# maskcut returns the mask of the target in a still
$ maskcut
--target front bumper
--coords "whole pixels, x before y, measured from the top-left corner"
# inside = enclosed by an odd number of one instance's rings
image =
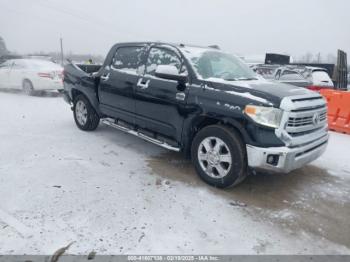
[[[245,146],[247,147],[248,166],[254,169],[268,171],[283,173],[287,173],[293,170],[301,167],[313,161],[323,154],[327,146],[329,136],[327,132],[323,137],[314,141],[301,146],[295,147],[275,147],[265,148],[257,147],[250,145]],[[268,161],[269,157],[273,157],[274,161]]]

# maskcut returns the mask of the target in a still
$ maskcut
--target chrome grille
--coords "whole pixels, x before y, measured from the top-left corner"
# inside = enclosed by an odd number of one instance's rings
[[[316,124],[324,122],[327,120],[327,113],[328,112],[324,111],[319,113],[318,112],[314,113],[311,114],[313,115],[302,117],[290,117],[287,124],[288,127],[299,127],[311,125],[314,125],[314,123],[313,119],[316,113],[318,114],[318,121]]]
[[[281,101],[280,107],[284,112],[281,122],[280,128],[276,130],[276,135],[290,147],[295,147],[309,143],[321,139],[327,135],[327,107],[326,102],[321,95],[314,93],[309,93],[309,94],[286,97]]]

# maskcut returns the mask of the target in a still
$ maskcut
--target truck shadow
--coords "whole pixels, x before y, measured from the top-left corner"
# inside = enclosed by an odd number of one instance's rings
[[[197,175],[191,162],[185,159],[181,154],[172,152],[167,152],[148,159],[148,164],[152,169],[154,173],[172,180],[177,180],[196,187],[206,187],[214,193],[227,196],[248,200],[250,205],[262,208],[278,208],[285,205],[285,201],[292,201],[300,199],[299,190],[305,194],[304,189],[310,188],[320,184],[335,183],[337,177],[332,177],[328,172],[315,166],[309,165],[300,169],[287,174],[278,174],[258,173],[249,175],[241,184],[235,187],[226,189],[217,189],[206,185]],[[280,201],[275,201],[277,196]],[[249,200],[249,196],[255,197]]]
[[[190,186],[204,188],[208,190],[215,195],[221,196],[228,201],[228,208],[241,208],[246,212],[253,216],[257,221],[263,220],[278,224],[290,232],[299,232],[304,231],[312,233],[328,239],[334,242],[350,247],[350,196],[350,182],[331,175],[325,170],[313,165],[309,165],[288,174],[273,174],[259,173],[248,176],[246,180],[241,184],[233,188],[225,189],[217,189],[209,186],[200,180],[195,171],[190,161],[185,160],[181,154],[169,152],[148,159],[148,164],[154,173],[169,180],[173,180],[182,182]]]

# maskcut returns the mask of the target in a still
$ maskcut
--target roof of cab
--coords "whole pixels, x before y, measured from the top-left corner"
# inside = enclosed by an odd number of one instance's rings
[[[115,46],[120,45],[124,46],[131,45],[167,45],[179,48],[188,47],[193,47],[207,49],[220,49],[218,45],[216,45],[202,46],[189,44],[179,43],[164,42],[158,41],[144,41],[146,42],[141,41],[137,41],[135,42],[120,42],[115,44]]]

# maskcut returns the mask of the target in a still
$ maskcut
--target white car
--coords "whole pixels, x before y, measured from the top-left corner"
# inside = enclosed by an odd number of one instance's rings
[[[0,65],[0,88],[6,88],[21,89],[27,94],[31,94],[35,90],[63,90],[63,68],[59,65],[50,61],[35,59],[10,59],[1,64]]]
[[[327,70],[323,68],[312,67],[306,66],[305,69],[300,72],[304,77],[312,83],[309,87],[309,89],[317,91],[324,88],[328,88],[333,89],[334,85],[332,80],[327,72]]]

